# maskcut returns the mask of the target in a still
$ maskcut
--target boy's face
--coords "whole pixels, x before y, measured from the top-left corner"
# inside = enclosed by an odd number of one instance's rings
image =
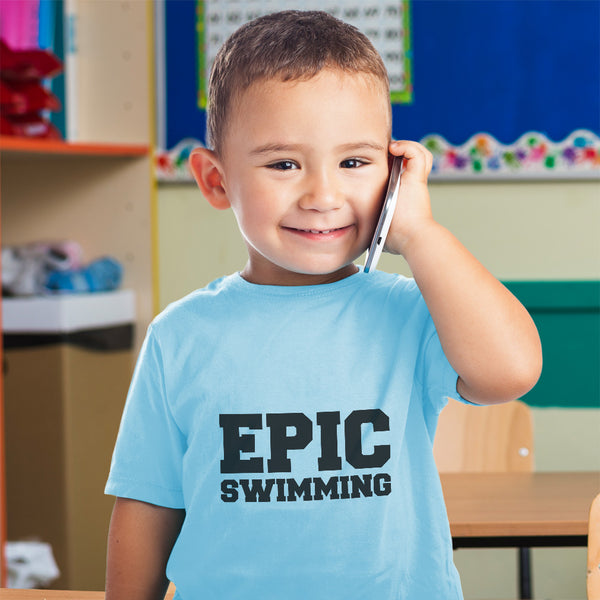
[[[274,285],[310,285],[338,280],[355,272],[353,263],[368,246],[376,224],[388,175],[388,149],[391,128],[387,95],[381,85],[368,77],[324,70],[310,80],[287,82],[271,80],[256,83],[240,95],[232,106],[220,163],[223,188],[236,217],[249,251],[249,261],[242,274],[250,282]]]

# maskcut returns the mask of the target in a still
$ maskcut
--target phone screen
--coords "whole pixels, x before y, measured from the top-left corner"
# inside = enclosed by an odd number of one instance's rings
[[[394,157],[391,168],[389,177],[388,186],[380,215],[371,244],[367,252],[364,268],[364,272],[368,273],[371,269],[375,269],[384,247],[386,238],[390,227],[397,201],[400,187],[400,182],[404,161],[403,157]]]

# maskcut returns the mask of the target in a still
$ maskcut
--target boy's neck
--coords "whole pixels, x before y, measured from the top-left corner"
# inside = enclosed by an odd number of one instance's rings
[[[312,274],[298,273],[281,269],[281,272],[276,273],[262,274],[252,267],[249,261],[239,275],[250,283],[260,285],[287,286],[303,286],[328,284],[336,282],[351,276],[357,273],[359,269],[355,264],[351,263],[332,273],[316,274]]]

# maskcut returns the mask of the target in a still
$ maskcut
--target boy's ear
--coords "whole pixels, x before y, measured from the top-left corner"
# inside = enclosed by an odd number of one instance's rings
[[[224,185],[220,161],[214,152],[205,148],[196,148],[190,153],[189,162],[190,169],[198,185],[204,196],[213,207],[220,210],[228,209],[230,205]]]

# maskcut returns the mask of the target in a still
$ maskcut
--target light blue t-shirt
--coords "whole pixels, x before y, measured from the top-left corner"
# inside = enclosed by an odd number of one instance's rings
[[[105,492],[186,511],[185,520],[166,570],[181,600],[458,600],[462,598],[459,578],[452,559],[451,537],[432,447],[437,418],[449,395],[456,397],[457,376],[444,355],[427,308],[414,280],[381,272],[359,273],[332,284],[301,287],[262,286],[249,283],[237,274],[216,281],[168,307],[150,326],[131,385]]]

